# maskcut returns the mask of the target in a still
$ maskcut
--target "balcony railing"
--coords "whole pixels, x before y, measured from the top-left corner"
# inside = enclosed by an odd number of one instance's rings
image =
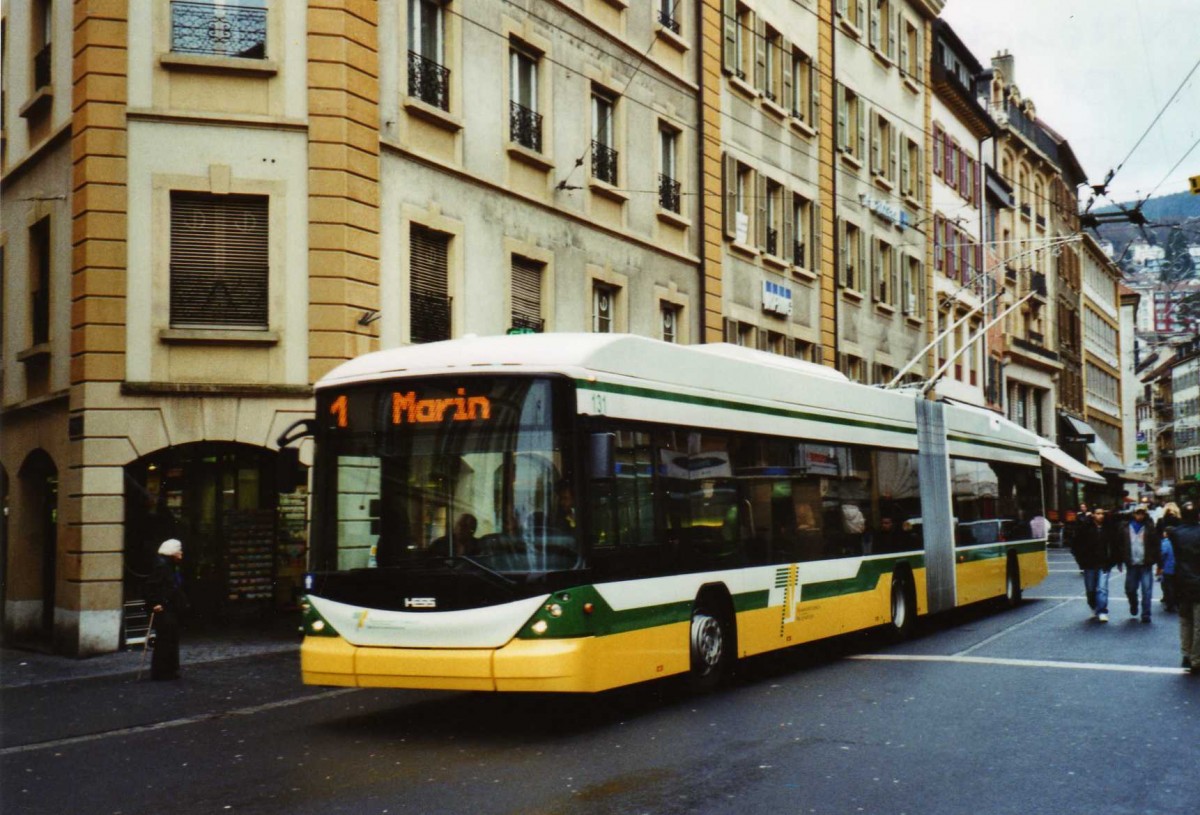
[[[522,146],[541,153],[542,145],[542,116],[534,111],[515,102],[510,102],[510,140]]]
[[[766,244],[765,249],[768,255],[778,256],[778,231],[776,227],[766,227]]]
[[[234,6],[173,0],[171,7],[171,51],[177,53],[215,55],[255,59],[266,59],[267,11],[265,7]]]
[[[667,8],[660,8],[658,12],[658,21],[662,26],[676,34],[680,34],[680,24],[677,18]]]
[[[805,267],[806,265],[806,246],[804,242],[798,241],[793,243],[793,250],[792,261],[794,265]]]
[[[592,177],[612,185],[616,185],[618,180],[618,152],[600,141],[592,140]]]
[[[666,175],[659,174],[659,204],[661,208],[678,214],[681,210],[681,183]]]
[[[35,55],[33,63],[34,73],[34,86],[35,90],[50,86],[52,79],[52,46],[48,43]]]
[[[539,318],[517,315],[513,314],[511,322],[511,329],[520,329],[537,333],[543,333],[545,322],[543,318]]]
[[[408,94],[432,106],[445,111],[449,111],[449,80],[450,70],[436,62],[410,49],[408,57]]]

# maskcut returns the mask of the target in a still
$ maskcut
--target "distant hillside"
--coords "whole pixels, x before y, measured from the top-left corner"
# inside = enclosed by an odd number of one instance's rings
[[[1116,258],[1122,257],[1128,243],[1141,236],[1157,245],[1164,245],[1172,226],[1190,219],[1198,219],[1186,226],[1188,243],[1200,243],[1200,195],[1192,195],[1186,191],[1150,199],[1143,205],[1142,210],[1148,222],[1143,232],[1139,227],[1126,223],[1104,224],[1097,231],[1099,235],[1113,243]],[[1095,212],[1104,213],[1120,211],[1117,206],[1096,207]],[[1137,201],[1123,203],[1125,209],[1132,210]]]

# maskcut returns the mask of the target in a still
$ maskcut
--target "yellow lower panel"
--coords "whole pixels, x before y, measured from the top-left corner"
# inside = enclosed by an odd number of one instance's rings
[[[366,687],[421,688],[488,691],[493,690],[492,667],[493,649],[428,649],[361,647],[356,650],[355,667],[359,685]]]
[[[1048,564],[1046,551],[1039,551],[1022,554],[1018,556],[1021,576],[1021,584],[1023,589],[1035,586],[1044,581],[1048,575]]]
[[[1000,596],[1005,592],[1007,560],[1001,557],[958,564],[956,568],[957,596],[957,605],[960,606]]]
[[[303,641],[300,651],[302,679],[305,684],[333,685],[354,685],[354,647],[340,637],[306,637]]]
[[[784,609],[779,606],[744,612],[738,615],[738,637],[740,656],[748,656],[887,623],[890,619],[890,575],[884,575],[870,591],[798,603],[794,619],[787,622],[783,621]],[[923,602],[923,585],[918,593]],[[921,572],[921,583],[925,575]]]
[[[686,671],[689,666],[688,636],[689,624],[683,622],[642,630],[606,636],[563,640],[516,640],[495,653],[496,690],[520,691],[594,692],[645,681]]]

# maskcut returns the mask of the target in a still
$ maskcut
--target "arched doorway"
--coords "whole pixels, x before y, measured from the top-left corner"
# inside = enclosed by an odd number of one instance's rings
[[[29,562],[36,563],[41,602],[40,635],[49,637],[53,631],[57,576],[57,505],[58,483],[57,467],[45,451],[38,449],[29,454],[18,473],[24,510],[21,536],[26,543]]]
[[[184,543],[183,584],[190,601],[192,624],[207,627],[269,619],[275,611],[295,608],[306,563],[307,495],[301,491],[280,494],[276,481],[276,451],[237,443],[202,442],[161,450],[126,466],[125,593],[127,602],[138,602],[161,541],[176,537]]]

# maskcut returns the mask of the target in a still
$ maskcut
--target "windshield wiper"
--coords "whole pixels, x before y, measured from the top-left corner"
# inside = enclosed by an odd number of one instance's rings
[[[506,584],[511,586],[517,585],[517,581],[489,567],[469,556],[460,554],[456,555],[447,555],[440,558],[446,561],[451,562],[463,561],[486,573],[498,578]]]

